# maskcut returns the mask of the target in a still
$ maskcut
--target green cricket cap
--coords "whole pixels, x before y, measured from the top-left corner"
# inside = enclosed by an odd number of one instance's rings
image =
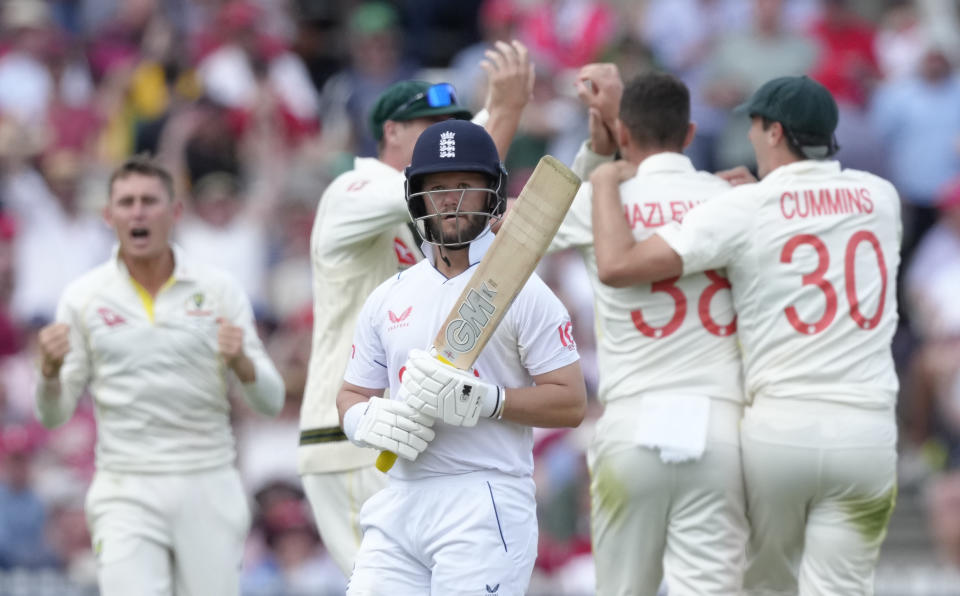
[[[736,112],[745,113],[749,116],[761,116],[780,123],[803,140],[803,145],[814,145],[821,140],[826,145],[831,141],[838,122],[838,107],[830,92],[821,84],[806,76],[787,76],[773,79],[762,85],[747,102],[735,108]]]
[[[444,115],[448,115],[456,119],[469,120],[472,116],[469,110],[458,104],[455,96],[451,92],[447,105],[431,106],[427,91],[435,85],[428,82],[407,80],[395,83],[382,93],[370,111],[369,122],[373,136],[378,142],[383,136],[383,125],[387,120],[400,121],[407,121],[419,118]]]

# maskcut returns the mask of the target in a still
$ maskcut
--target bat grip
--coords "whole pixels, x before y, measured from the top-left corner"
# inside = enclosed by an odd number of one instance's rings
[[[390,451],[384,450],[379,453],[375,464],[377,469],[386,474],[393,466],[397,460],[397,454]],[[451,366],[454,366],[450,361],[437,353],[436,358],[442,362]]]
[[[398,457],[396,453],[384,450],[379,453],[376,462],[376,468],[383,473],[387,473],[394,465]]]

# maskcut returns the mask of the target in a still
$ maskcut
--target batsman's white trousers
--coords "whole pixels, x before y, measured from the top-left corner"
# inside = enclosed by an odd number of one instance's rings
[[[387,476],[372,465],[345,471],[303,475],[301,478],[305,493],[311,506],[320,535],[328,552],[347,578],[351,574],[362,537],[359,521],[359,516],[362,505],[377,492],[387,485]]]
[[[856,596],[873,594],[874,570],[896,495],[896,425],[893,410],[869,410],[826,401],[769,399],[758,398],[754,406],[746,411],[741,430],[744,472],[751,532],[744,589],[749,596],[820,596]]]
[[[736,595],[741,586],[748,529],[744,511],[744,497],[738,434],[742,406],[725,400],[712,400],[705,453],[700,460],[680,463],[663,463],[657,450],[639,446],[634,438],[639,398],[615,400],[607,404],[588,452],[588,463],[591,474],[591,532],[596,568],[596,593],[600,596],[655,596],[665,574],[670,596]]]
[[[536,557],[538,536],[534,481],[530,478],[519,478],[493,472],[477,472],[413,481],[390,480],[388,486],[368,500],[361,512],[363,539],[347,592],[349,596],[444,596],[467,595],[523,596],[529,582]]]
[[[250,511],[238,472],[232,466],[186,474],[137,474],[97,471],[86,498],[86,514],[98,563],[98,579],[101,596],[235,596],[240,590],[239,579],[244,543],[250,526]]]

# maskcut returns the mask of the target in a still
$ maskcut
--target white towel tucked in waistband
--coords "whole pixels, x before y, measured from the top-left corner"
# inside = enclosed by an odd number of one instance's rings
[[[639,444],[647,447],[659,449],[661,460],[666,463],[677,463],[692,460],[698,460],[704,453],[710,413],[710,398],[705,396],[675,395],[647,395],[642,398],[635,437]]]

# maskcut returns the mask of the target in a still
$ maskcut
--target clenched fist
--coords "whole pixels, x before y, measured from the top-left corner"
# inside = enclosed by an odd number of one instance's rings
[[[243,344],[244,332],[242,328],[237,326],[232,325],[229,321],[222,317],[217,319],[218,327],[217,342],[218,340],[218,351],[223,357],[226,364],[232,368],[237,360],[244,357]]]
[[[612,155],[617,150],[616,127],[623,90],[623,84],[617,65],[610,63],[593,63],[581,68],[575,85],[578,97],[588,110],[591,149],[601,155]]]
[[[44,377],[50,379],[57,377],[66,356],[70,349],[69,333],[70,329],[66,323],[54,323],[44,327],[39,331],[38,340],[41,356],[41,372]]]
[[[218,350],[228,367],[234,370],[241,382],[248,383],[255,381],[256,377],[255,366],[245,353],[243,348],[244,332],[243,328],[231,324],[227,319],[221,317],[217,319],[218,327],[217,339],[218,343]]]

